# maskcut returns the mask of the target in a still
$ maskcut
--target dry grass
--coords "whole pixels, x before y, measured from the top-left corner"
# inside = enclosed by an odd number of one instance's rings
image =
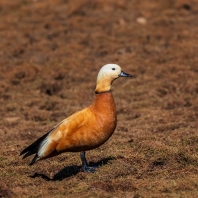
[[[19,0],[13,1],[1,0],[0,5],[0,100],[1,104],[0,139],[2,147],[0,153],[0,197],[135,197],[198,197],[198,137],[197,133],[198,123],[198,60],[197,56],[198,46],[197,6],[196,1],[172,0],[162,1],[128,1],[124,0],[108,1],[98,0],[94,1],[86,0],[79,1],[49,0]],[[23,148],[39,137],[64,118],[91,103],[94,97],[95,79],[100,66],[111,62],[121,65],[123,70],[134,75],[134,79],[119,79],[113,83],[113,92],[117,106],[118,120],[118,126],[112,138],[105,144],[99,148],[87,153],[89,162],[101,166],[95,174],[88,174],[81,172],[79,154],[68,153],[48,160],[39,162],[31,167],[27,165],[31,159],[23,160],[18,156]],[[146,18],[146,24],[137,23],[138,16]]]

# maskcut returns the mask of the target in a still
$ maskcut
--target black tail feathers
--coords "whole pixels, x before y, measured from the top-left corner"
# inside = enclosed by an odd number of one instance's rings
[[[65,121],[64,119],[63,121],[62,121],[49,131],[44,135],[37,140],[22,151],[20,154],[21,155],[26,154],[23,157],[23,159],[33,154],[36,154],[29,165],[31,166],[32,165],[36,162],[38,157],[39,157],[38,154],[39,149],[42,142],[51,132]]]
[[[37,153],[29,164],[29,166],[32,166],[37,160],[38,156]]]
[[[34,164],[39,156],[38,157],[37,153],[39,149],[40,145],[42,142],[48,135],[52,130],[50,130],[50,131],[41,137],[33,143],[23,150],[20,154],[21,155],[25,154],[23,157],[23,159],[31,155],[36,153],[36,154],[30,164],[29,164],[30,166]]]

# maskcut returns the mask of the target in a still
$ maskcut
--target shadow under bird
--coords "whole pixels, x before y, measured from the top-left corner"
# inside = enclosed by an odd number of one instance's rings
[[[64,152],[80,152],[80,155],[82,163],[82,170],[85,172],[94,172],[96,169],[96,167],[92,167],[88,165],[85,155],[85,151],[91,150],[96,148],[100,146],[106,142],[110,138],[114,131],[117,123],[116,108],[111,89],[112,82],[116,79],[120,77],[132,77],[131,75],[126,73],[121,70],[120,66],[113,64],[107,64],[101,68],[98,74],[95,92],[95,98],[92,104],[88,107],[82,110],[75,113],[62,121],[47,133],[41,137],[29,146],[23,150],[20,155],[26,154],[22,157],[25,158],[31,155],[36,154],[29,165],[33,165],[35,162],[58,155]]]

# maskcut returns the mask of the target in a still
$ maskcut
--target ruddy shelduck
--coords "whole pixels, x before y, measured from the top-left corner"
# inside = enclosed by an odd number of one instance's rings
[[[85,155],[85,151],[97,148],[106,142],[110,138],[114,131],[117,123],[116,108],[112,94],[111,89],[112,82],[116,79],[120,77],[131,77],[131,75],[126,73],[121,70],[120,66],[113,64],[107,64],[101,68],[98,74],[95,92],[95,99],[92,104],[88,107],[82,110],[75,113],[62,121],[47,133],[41,137],[21,152],[20,155],[24,154],[23,159],[33,154],[36,154],[29,165],[33,165],[36,161],[48,158],[60,154],[64,152],[80,152],[80,155],[82,163],[82,170],[85,172],[94,172],[96,168],[88,165]]]

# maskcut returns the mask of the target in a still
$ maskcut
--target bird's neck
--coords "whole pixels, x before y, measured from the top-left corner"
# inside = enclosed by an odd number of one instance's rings
[[[99,113],[99,112],[103,112],[103,111],[108,112],[110,112],[108,113],[113,112],[114,115],[116,111],[116,107],[115,104],[111,90],[110,91],[106,91],[98,93],[96,93],[95,99],[91,106],[94,110],[95,111]]]
[[[102,79],[104,80],[98,80],[97,83],[95,91],[95,93],[101,93],[111,91],[111,86],[112,82],[109,80]]]

